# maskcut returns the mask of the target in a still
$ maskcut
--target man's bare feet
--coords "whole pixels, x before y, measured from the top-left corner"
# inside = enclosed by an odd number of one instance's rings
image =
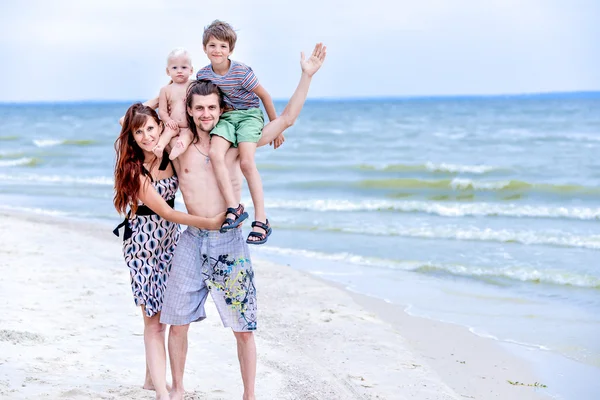
[[[156,400],[171,400],[169,392],[165,392],[162,394],[156,394]]]
[[[170,392],[170,400],[183,400],[185,392],[182,389],[181,391],[177,390],[174,390]]]

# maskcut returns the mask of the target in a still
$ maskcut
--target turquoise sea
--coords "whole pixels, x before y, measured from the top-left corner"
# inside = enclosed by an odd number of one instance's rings
[[[264,182],[267,211],[275,230],[267,245],[253,248],[253,254],[298,268],[345,285],[348,289],[404,306],[408,313],[463,325],[476,334],[496,340],[526,357],[538,369],[549,393],[560,399],[595,399],[600,390],[600,92],[522,96],[414,98],[308,102],[295,126],[288,130],[286,143],[279,149],[263,148],[256,154]],[[61,104],[0,104],[0,207],[103,223],[109,230],[120,221],[112,206],[113,143],[119,131],[117,121],[129,103],[67,103]],[[252,204],[246,191],[243,201]],[[280,112],[285,103],[275,103]],[[177,208],[184,209],[180,197]]]

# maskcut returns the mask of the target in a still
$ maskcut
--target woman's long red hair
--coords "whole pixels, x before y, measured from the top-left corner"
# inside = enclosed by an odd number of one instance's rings
[[[136,130],[145,125],[147,118],[153,118],[160,127],[161,123],[155,111],[151,108],[140,103],[136,103],[129,108],[125,115],[122,128],[119,136],[115,142],[116,160],[114,176],[115,185],[114,183],[115,193],[113,201],[116,209],[120,214],[126,214],[128,206],[134,214],[137,210],[140,187],[140,177],[143,171],[144,153],[134,139],[133,134]]]

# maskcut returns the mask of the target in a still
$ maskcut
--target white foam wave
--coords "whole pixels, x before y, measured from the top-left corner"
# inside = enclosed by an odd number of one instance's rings
[[[545,245],[565,247],[572,247],[594,249],[600,249],[600,235],[594,235],[582,236],[564,232],[522,231],[514,231],[506,229],[496,230],[487,228],[483,229],[475,227],[464,228],[448,225],[449,226],[393,227],[371,224],[364,227],[353,227],[333,228],[334,230],[348,233],[363,234],[378,236],[395,236],[430,239],[470,240],[475,241],[510,242],[520,243],[528,245]],[[327,228],[316,227],[318,230]]]
[[[370,266],[384,268],[389,268],[411,270],[418,268],[421,264],[417,262],[407,261],[400,261],[383,259],[372,257],[366,257],[344,252],[345,253],[327,253],[302,249],[282,248],[270,246],[264,246],[261,248],[256,248],[255,251],[274,254],[294,256],[331,261],[342,262],[365,266]]]
[[[64,217],[73,216],[74,214],[62,211],[56,210],[39,208],[23,207],[18,207],[7,205],[0,205],[0,209],[30,213],[50,216],[55,217]]]
[[[543,270],[520,267],[508,267],[500,269],[485,267],[475,267],[460,265],[433,265],[427,268],[442,270],[457,275],[468,277],[503,278],[524,282],[543,283],[590,288],[600,288],[600,277],[589,275],[584,275],[568,272],[556,270]]]
[[[470,179],[460,178],[456,178],[451,181],[450,185],[454,189],[467,189],[490,190],[499,190],[507,187],[512,183],[509,181],[494,181],[490,182],[480,181],[475,181]]]
[[[445,163],[437,164],[427,162],[425,165],[428,170],[435,172],[465,173],[482,174],[498,169],[498,168],[490,166],[482,165],[461,165]]]
[[[323,129],[322,131],[325,133],[329,133],[335,135],[339,135],[344,134],[345,131],[341,129],[333,128],[329,129]]]
[[[76,184],[99,185],[107,185],[112,186],[114,185],[114,181],[112,177],[79,177],[63,175],[49,175],[27,174],[12,175],[4,174],[0,174],[0,181],[9,182],[17,182],[22,184],[43,183],[55,183],[59,184],[64,183]]]
[[[32,142],[38,147],[50,147],[55,146],[60,144],[64,141],[63,140],[51,139],[36,139]]]
[[[500,137],[505,139],[508,137],[545,140],[567,141],[600,142],[600,135],[596,135],[587,133],[549,133],[531,132],[526,130],[508,129],[507,130],[503,130],[499,133]]]
[[[436,137],[447,139],[456,140],[465,139],[463,138],[467,137],[467,133],[453,133],[439,132],[435,132],[433,135]]]
[[[474,278],[498,278],[514,280],[523,282],[542,283],[595,289],[600,288],[600,277],[580,274],[557,270],[542,270],[520,266],[499,268],[470,266],[451,264],[435,264],[426,262],[393,260],[361,256],[349,253],[328,253],[299,249],[283,248],[267,246],[253,250],[258,252],[284,255],[329,261],[348,263],[362,266],[421,272],[426,273],[430,271],[442,271],[456,275]]]
[[[35,159],[27,157],[11,160],[0,160],[0,167],[6,167],[24,165],[30,164]]]
[[[333,211],[342,212],[375,211],[420,212],[447,217],[482,216],[522,217],[541,218],[560,218],[586,220],[600,219],[600,207],[566,207],[489,203],[463,203],[441,202],[410,201],[372,200],[353,201],[349,200],[317,199],[310,200],[275,200],[267,201],[267,208],[273,208],[327,212]]]

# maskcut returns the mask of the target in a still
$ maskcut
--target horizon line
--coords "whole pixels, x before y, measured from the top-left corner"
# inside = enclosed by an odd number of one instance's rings
[[[358,101],[397,100],[424,100],[447,99],[466,99],[489,98],[537,97],[600,97],[600,90],[582,90],[578,91],[561,91],[539,92],[506,93],[490,94],[459,94],[403,95],[370,96],[354,97],[345,97],[327,96],[307,98],[306,102],[317,101],[327,102]],[[79,100],[36,100],[14,101],[0,101],[0,105],[24,105],[49,104],[129,104],[141,101],[139,100],[91,99],[81,99]],[[273,101],[278,102],[288,101],[290,99],[284,98],[274,98]]]

